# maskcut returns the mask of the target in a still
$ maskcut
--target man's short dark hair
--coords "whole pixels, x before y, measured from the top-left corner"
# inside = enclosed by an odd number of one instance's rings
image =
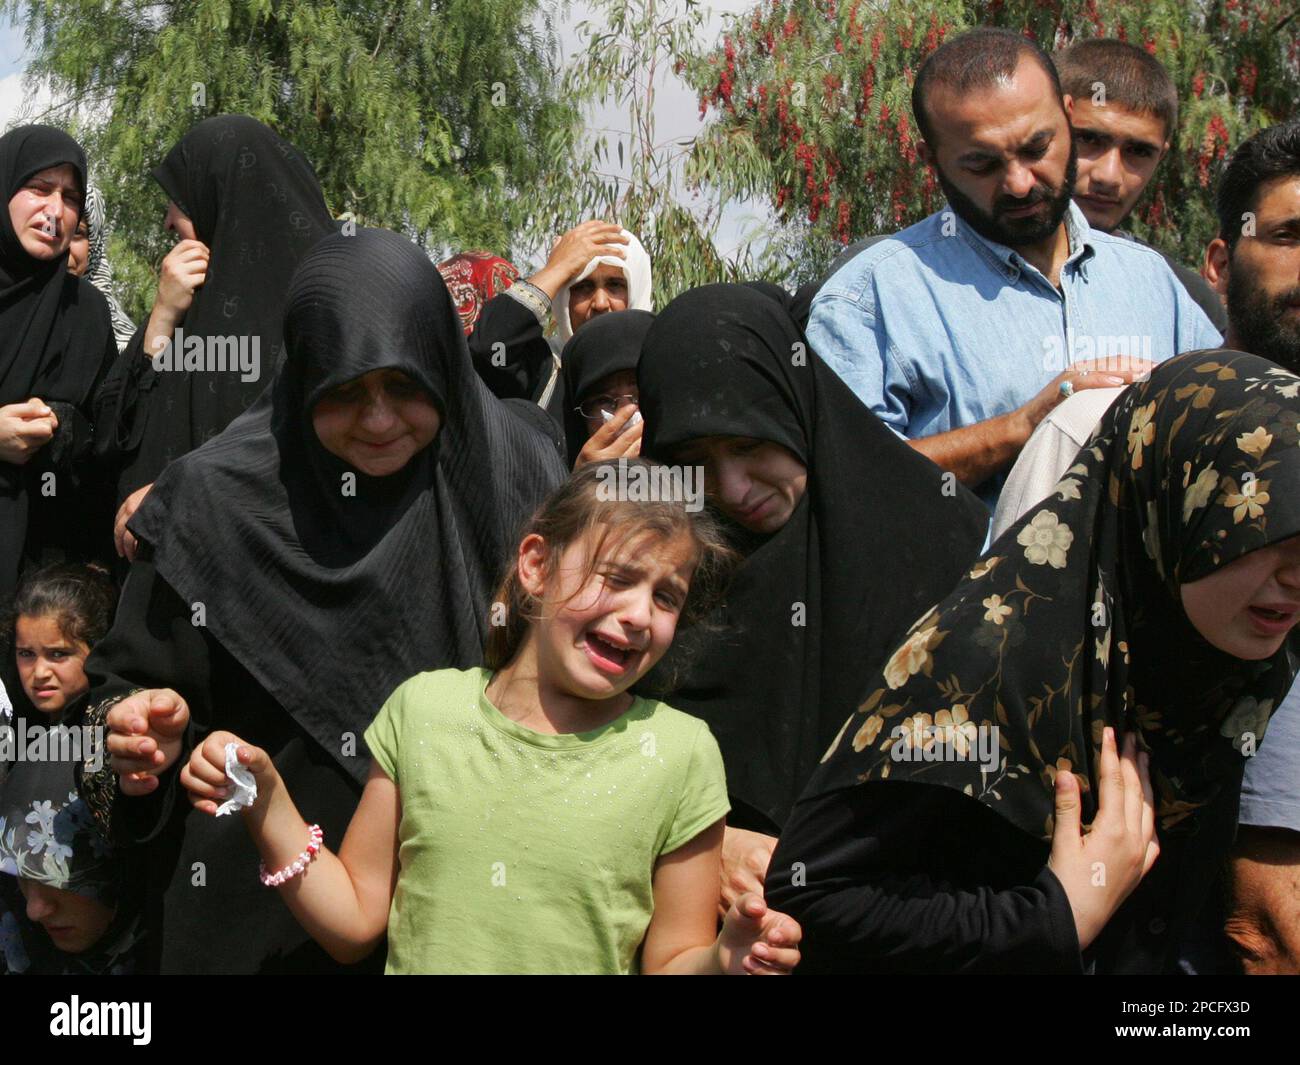
[[[1176,87],[1164,66],[1143,48],[1112,38],[1096,38],[1076,42],[1053,57],[1064,93],[1076,98],[1091,98],[1098,82],[1102,86],[1106,105],[1116,105],[1140,114],[1151,114],[1163,124],[1165,141],[1171,140],[1177,128],[1178,114],[1178,99]]]
[[[911,96],[913,115],[923,138],[933,147],[935,143],[933,131],[925,105],[927,96],[933,86],[942,86],[956,93],[966,93],[987,87],[998,81],[1011,78],[1023,57],[1031,56],[1050,78],[1059,98],[1061,94],[1060,80],[1050,57],[1032,40],[1019,33],[1007,29],[977,28],[960,35],[945,43],[928,57],[916,75]]]
[[[1257,209],[1260,188],[1275,178],[1300,177],[1300,119],[1293,119],[1258,132],[1240,145],[1232,155],[1219,181],[1216,196],[1216,210],[1219,226],[1219,235],[1227,244],[1231,253],[1242,233],[1244,215]]]

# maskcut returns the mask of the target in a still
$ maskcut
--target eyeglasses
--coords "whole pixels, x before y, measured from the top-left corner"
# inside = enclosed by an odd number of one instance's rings
[[[613,415],[616,411],[627,405],[637,405],[639,396],[633,395],[622,395],[616,396],[600,395],[587,400],[573,409],[584,417],[593,419],[598,418],[605,414]]]

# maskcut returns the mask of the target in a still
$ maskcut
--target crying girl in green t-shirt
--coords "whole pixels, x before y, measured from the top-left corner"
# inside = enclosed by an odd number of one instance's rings
[[[365,958],[387,931],[389,973],[786,973],[798,963],[799,926],[752,893],[737,899],[717,932],[720,856],[728,803],[721,755],[704,722],[628,691],[666,653],[681,619],[698,615],[701,586],[712,585],[729,555],[709,518],[689,513],[683,503],[609,499],[614,464],[591,463],[581,469],[544,504],[529,526],[493,608],[484,668],[421,673],[397,687],[365,734],[374,759],[362,798],[337,856],[324,847],[318,828],[306,825],[266,753],[223,731],[210,734],[181,773],[196,808],[213,814],[231,792],[225,753],[228,743],[257,784],[257,800],[242,813],[264,859],[263,880],[277,887],[300,922],[334,958],[346,962]]]

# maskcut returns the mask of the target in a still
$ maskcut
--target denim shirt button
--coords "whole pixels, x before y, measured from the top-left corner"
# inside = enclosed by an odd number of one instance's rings
[[[1167,924],[1162,918],[1154,918],[1149,922],[1148,929],[1151,934],[1158,936],[1164,934],[1167,928]]]

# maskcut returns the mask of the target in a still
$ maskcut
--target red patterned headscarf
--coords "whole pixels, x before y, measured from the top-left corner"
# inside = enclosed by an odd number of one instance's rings
[[[466,336],[471,333],[485,303],[508,288],[519,276],[519,270],[508,261],[485,251],[471,251],[458,254],[437,265],[450,293]]]

